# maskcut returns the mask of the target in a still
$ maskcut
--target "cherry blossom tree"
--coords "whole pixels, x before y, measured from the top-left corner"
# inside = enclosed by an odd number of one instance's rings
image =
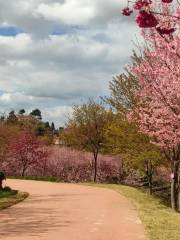
[[[169,162],[171,163],[172,172],[171,177],[172,181],[171,188],[171,202],[173,210],[178,210],[179,206],[178,202],[179,190],[180,186],[179,181],[180,149],[180,67],[180,38],[179,34],[180,16],[180,2],[173,0],[139,0],[131,1],[127,0],[127,6],[121,13],[126,16],[130,16],[133,12],[137,12],[135,21],[142,30],[142,34],[145,40],[147,46],[142,55],[142,61],[136,66],[131,69],[133,74],[139,79],[140,89],[138,95],[140,101],[135,114],[141,131],[150,135],[154,143],[160,146]]]
[[[45,176],[53,177],[58,180],[64,182],[90,182],[92,179],[92,167],[94,159],[93,158],[92,153],[71,148],[67,147],[61,147],[56,146],[52,147],[48,147],[51,149],[51,153],[47,161]],[[98,159],[98,163],[97,182],[114,182],[118,181],[120,177],[120,172],[121,160],[119,156],[112,156],[99,154]],[[41,177],[41,171],[37,170],[37,175]]]
[[[12,140],[12,141],[9,145],[9,159],[7,162],[7,168],[11,169],[11,172],[14,172],[14,175],[17,171],[19,172],[21,176],[25,176],[26,172],[28,171],[32,171],[33,168],[36,168],[42,164],[46,159],[48,155],[48,153],[43,147],[43,145],[36,137],[30,133],[24,132],[26,133],[21,133],[17,138]]]
[[[149,134],[153,141],[155,143],[160,146],[171,165],[172,170],[171,179],[172,177],[171,196],[172,209],[178,210],[179,180],[180,150],[180,67],[180,37],[178,31],[172,33],[164,38],[155,31],[151,30],[152,31],[145,31],[143,35],[149,47],[144,52],[144,56],[139,64],[131,68],[132,72],[139,80],[140,89],[138,93],[138,97],[140,101],[138,106],[136,109],[136,113],[137,121],[141,129],[144,133]]]

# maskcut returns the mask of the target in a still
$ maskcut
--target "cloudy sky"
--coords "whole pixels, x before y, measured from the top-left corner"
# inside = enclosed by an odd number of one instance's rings
[[[108,94],[108,83],[112,78],[112,76],[119,74],[128,62],[133,48],[134,48],[133,42],[139,37],[139,32],[132,19],[121,16],[120,11],[125,0],[15,0],[0,0],[0,113],[8,112],[13,109],[17,110],[23,108],[29,111],[35,108],[41,108],[44,119],[51,121],[55,121],[57,125],[62,125],[67,115],[71,110],[71,105],[80,103],[89,97],[96,97]]]

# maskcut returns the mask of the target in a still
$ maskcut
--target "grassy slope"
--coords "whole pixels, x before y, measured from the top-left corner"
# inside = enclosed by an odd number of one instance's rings
[[[160,199],[153,197],[149,196],[148,194],[141,191],[137,189],[131,187],[119,185],[95,184],[89,184],[92,186],[96,186],[108,188],[112,189],[118,192],[123,194],[125,196],[130,199],[137,208],[139,213],[139,216],[145,227],[146,232],[147,236],[147,239],[152,240],[176,240],[180,239],[180,214],[174,212],[168,207],[163,204]]]
[[[22,201],[26,198],[28,197],[28,193],[16,192],[18,193],[14,194],[13,191],[11,192],[6,192],[0,193],[0,210],[7,208]]]

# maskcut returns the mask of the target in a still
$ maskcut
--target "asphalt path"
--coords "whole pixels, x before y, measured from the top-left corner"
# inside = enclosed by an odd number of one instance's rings
[[[28,192],[30,193],[30,197],[24,201],[10,208],[4,210],[0,212],[0,239],[7,240],[145,240],[144,233],[144,229],[138,217],[137,212],[133,205],[123,196],[112,190],[72,184],[64,184],[45,182],[17,180],[7,180],[7,185],[15,189]]]

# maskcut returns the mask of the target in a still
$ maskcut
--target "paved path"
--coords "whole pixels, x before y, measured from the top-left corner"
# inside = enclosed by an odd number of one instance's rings
[[[144,240],[144,231],[136,212],[134,208],[126,198],[111,190],[70,184],[60,184],[56,183],[14,180],[8,180],[7,184],[12,187],[23,191],[27,191],[31,194],[30,197],[23,202],[6,210],[0,211],[0,239],[7,240]]]

